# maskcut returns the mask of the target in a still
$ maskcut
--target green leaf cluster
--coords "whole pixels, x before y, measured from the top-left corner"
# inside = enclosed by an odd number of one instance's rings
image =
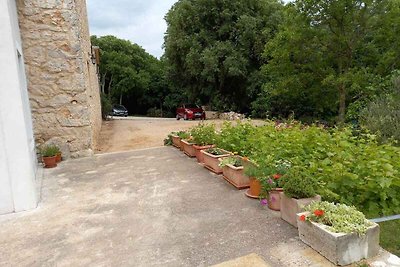
[[[200,124],[190,129],[190,134],[192,137],[192,142],[200,146],[211,145],[215,144],[217,137],[217,136],[214,124],[208,124],[200,123]]]
[[[314,202],[305,207],[305,211],[309,211],[311,213],[307,216],[307,220],[327,225],[329,230],[333,232],[340,233],[356,233],[360,235],[365,234],[367,230],[372,224],[365,217],[363,213],[359,211],[353,206],[348,206],[344,204],[336,204],[324,201],[320,202]],[[323,211],[323,216],[318,216],[313,213],[317,210]]]

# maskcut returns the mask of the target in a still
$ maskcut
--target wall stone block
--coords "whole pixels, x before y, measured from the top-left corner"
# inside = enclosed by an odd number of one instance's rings
[[[37,146],[50,142],[55,142],[62,147],[63,153],[66,157],[72,157],[89,155],[94,150],[101,125],[101,113],[97,69],[90,61],[91,47],[86,10],[86,4],[84,0],[17,0],[19,19],[28,83],[28,88],[32,111],[35,139]]]

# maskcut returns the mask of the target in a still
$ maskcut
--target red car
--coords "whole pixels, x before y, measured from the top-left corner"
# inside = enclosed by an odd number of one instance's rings
[[[192,104],[184,104],[177,108],[176,113],[176,119],[178,120],[182,118],[185,120],[191,119],[194,120],[197,118],[199,118],[205,120],[206,117],[205,112],[202,108],[196,105]]]

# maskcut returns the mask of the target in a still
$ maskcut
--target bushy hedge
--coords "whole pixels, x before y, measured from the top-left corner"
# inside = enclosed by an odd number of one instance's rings
[[[229,123],[224,124],[217,138],[216,144],[220,147],[250,158],[261,166],[266,166],[283,159],[290,161],[297,171],[302,170],[302,177],[314,177],[319,181],[317,191],[326,200],[339,202],[355,206],[362,211],[369,217],[400,213],[400,148],[389,144],[379,144],[374,135],[366,134],[353,135],[351,129],[326,129],[320,125],[306,126],[296,122],[288,124],[278,124],[271,122],[257,128],[250,123],[240,123],[236,125]]]

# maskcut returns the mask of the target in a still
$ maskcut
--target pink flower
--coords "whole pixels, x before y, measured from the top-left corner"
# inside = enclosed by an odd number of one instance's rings
[[[273,184],[273,180],[270,178],[269,177],[268,182],[269,184]]]
[[[268,204],[268,203],[267,199],[262,199],[260,202],[260,204],[264,206]]]

